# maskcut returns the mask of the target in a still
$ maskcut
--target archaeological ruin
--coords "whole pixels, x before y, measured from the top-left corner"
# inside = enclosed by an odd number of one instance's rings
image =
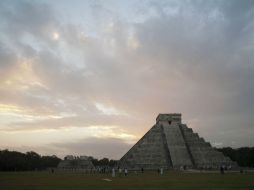
[[[156,119],[156,123],[134,146],[120,159],[119,164],[120,167],[129,169],[138,170],[142,168],[147,169],[155,169],[162,168],[169,169],[192,168],[216,169],[222,166],[232,167],[237,167],[237,164],[211,146],[210,142],[207,142],[185,124],[182,124],[181,119],[181,114],[159,114]]]
[[[89,170],[94,168],[94,166],[89,158],[90,157],[84,156],[79,156],[67,155],[58,165],[58,169],[67,170]]]

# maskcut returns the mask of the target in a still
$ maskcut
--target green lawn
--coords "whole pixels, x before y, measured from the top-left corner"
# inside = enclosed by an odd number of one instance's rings
[[[69,190],[73,189],[77,190],[94,189],[108,189],[112,190],[115,189],[120,190],[131,189],[129,190],[138,189],[144,190],[155,189],[168,189],[172,190],[177,189],[212,190],[239,189],[243,190],[246,189],[254,190],[254,173],[246,173],[242,174],[238,173],[234,173],[222,175],[218,173],[186,173],[170,171],[161,176],[154,172],[146,172],[143,174],[138,174],[130,173],[126,178],[125,176],[112,178],[109,174],[92,174],[70,173],[63,173],[59,172],[52,174],[48,172],[0,172],[0,190],[51,190]],[[112,179],[110,182],[101,180],[105,178]]]

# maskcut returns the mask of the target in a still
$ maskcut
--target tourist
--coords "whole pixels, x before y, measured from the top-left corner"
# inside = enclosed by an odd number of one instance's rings
[[[127,168],[125,168],[124,171],[125,176],[127,176],[128,172]]]
[[[220,168],[220,173],[223,174],[224,174],[224,167],[222,165]]]
[[[161,166],[160,170],[160,174],[163,175],[163,168]]]
[[[115,177],[115,169],[113,167],[112,172],[112,177]]]
[[[119,171],[119,176],[123,175],[122,174],[122,169],[119,167],[118,173]]]

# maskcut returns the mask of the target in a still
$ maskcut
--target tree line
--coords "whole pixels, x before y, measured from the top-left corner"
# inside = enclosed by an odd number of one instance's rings
[[[224,154],[224,155],[230,157],[232,161],[236,161],[237,162],[239,166],[244,167],[254,167],[254,147],[245,147],[234,149],[230,147],[227,147],[223,148],[218,148],[216,149]]]
[[[61,160],[61,159],[54,155],[52,156],[41,156],[35,152],[32,151],[24,153],[19,152],[15,151],[4,150],[0,150],[0,171],[20,171],[37,170],[41,170],[52,167],[56,167]]]
[[[54,155],[50,156],[42,156],[32,151],[24,153],[19,152],[15,151],[4,150],[0,150],[0,171],[17,171],[40,170],[44,170],[48,168],[57,167],[61,159]],[[217,150],[221,152],[226,156],[230,157],[232,160],[237,162],[239,166],[244,167],[254,167],[254,147],[245,147],[234,149],[230,147],[226,147],[224,148],[217,148]],[[94,166],[104,167],[107,166],[112,167],[117,165],[118,160],[111,160],[107,158],[97,159],[90,156],[89,158],[92,162]]]
[[[32,151],[24,153],[19,152],[15,151],[4,150],[0,150],[0,171],[23,171],[40,170],[44,170],[48,168],[53,168],[57,167],[61,159],[54,155],[52,156],[42,156]],[[87,159],[90,159],[94,166],[99,167],[105,167],[107,166],[112,167],[117,165],[117,160],[111,160],[107,158],[97,159],[91,156]]]
[[[111,158],[111,160],[107,158],[97,159],[90,156],[89,158],[92,162],[95,167],[100,166],[98,167],[103,167],[107,166],[112,167],[116,166],[118,162],[118,160],[112,160]]]

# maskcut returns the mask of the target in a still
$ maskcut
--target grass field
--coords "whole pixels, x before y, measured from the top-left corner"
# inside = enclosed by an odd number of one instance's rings
[[[143,174],[130,173],[127,177],[117,177],[113,178],[108,174],[93,174],[71,173],[64,173],[34,172],[0,172],[0,190],[73,190],[86,190],[94,189],[98,190],[105,189],[116,190],[138,189],[142,190],[157,189],[168,189],[172,190],[177,189],[212,190],[240,189],[242,190],[247,189],[254,190],[254,173],[246,173],[242,174],[238,173],[227,173],[224,175],[217,173],[186,173],[170,171],[161,176],[154,172],[146,172]],[[105,181],[104,178],[112,179],[112,181]]]

